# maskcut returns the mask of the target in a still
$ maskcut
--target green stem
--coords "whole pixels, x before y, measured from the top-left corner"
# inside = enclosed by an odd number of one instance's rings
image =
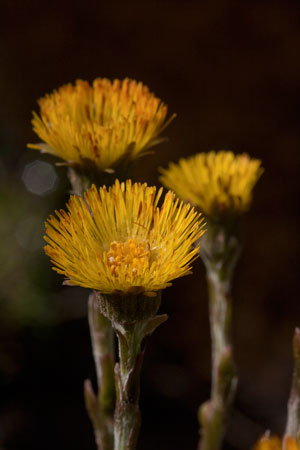
[[[95,292],[89,295],[88,310],[88,315],[92,346],[94,359],[96,368],[98,391],[97,395],[94,394],[91,384],[88,379],[85,383],[85,393],[86,407],[93,425],[94,429],[97,446],[99,450],[113,450],[113,414],[115,402],[114,369],[114,340],[113,331],[110,322],[101,313],[98,306],[98,301]]]
[[[140,331],[140,324],[136,323],[128,326],[127,330],[117,331],[119,342],[119,351],[120,363],[116,366],[115,370],[117,397],[116,409],[115,411],[114,450],[134,450],[136,447],[141,421],[139,406],[140,384],[140,372],[143,359],[143,353],[141,350],[141,342],[143,335]]]
[[[149,335],[162,323],[167,319],[167,315],[156,315],[160,305],[161,299],[161,295],[158,291],[154,297],[147,297],[143,293],[137,294],[103,294],[98,293],[98,303],[101,311],[112,323],[118,337],[119,349],[119,362],[115,366],[116,404],[114,420],[114,450],[135,450],[137,442],[141,421],[139,406],[140,384],[140,374],[144,353],[141,347],[144,338]]]
[[[211,396],[210,400],[203,405],[200,413],[202,425],[202,439],[199,446],[200,450],[219,450],[221,447],[229,412],[235,392],[237,380],[235,373],[234,363],[232,354],[231,333],[231,303],[230,288],[228,280],[221,280],[217,273],[208,273],[209,299],[209,308],[210,324],[212,347],[212,377]]]
[[[236,389],[237,379],[233,356],[231,331],[232,325],[232,315],[231,282],[235,265],[239,255],[240,247],[238,237],[220,225],[210,224],[207,232],[200,245],[200,253],[206,267],[209,296],[209,314],[212,349],[212,375],[211,398],[199,408],[199,418],[202,434],[198,448],[200,450],[219,450],[222,444],[229,415]]]
[[[99,389],[99,402],[103,410],[108,411],[113,411],[115,401],[114,376],[114,354],[115,356],[114,336],[110,321],[102,315],[99,310],[98,301],[94,292],[89,296],[88,309],[88,318],[91,335],[93,354],[96,368],[97,382]]]
[[[228,280],[221,280],[217,273],[211,272],[207,275],[208,288],[209,290],[209,312],[211,336],[212,348],[212,382],[211,397],[216,403],[220,403],[219,388],[218,390],[219,380],[219,369],[224,351],[231,347],[231,332],[230,328],[231,322],[231,308],[232,310],[230,291],[230,284]]]

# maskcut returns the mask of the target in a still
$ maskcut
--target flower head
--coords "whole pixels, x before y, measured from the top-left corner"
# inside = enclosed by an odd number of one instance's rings
[[[168,188],[174,190],[182,200],[189,201],[196,206],[209,217],[218,217],[229,214],[239,214],[245,211],[249,208],[252,198],[252,189],[264,170],[260,167],[261,161],[255,159],[251,159],[247,154],[235,155],[230,151],[222,151],[216,152],[212,151],[208,153],[199,153],[187,159],[180,159],[178,164],[170,163],[169,169],[161,169],[162,175],[160,178],[161,182]]]
[[[113,186],[107,190],[105,186],[98,190],[94,185],[86,192],[84,198],[72,195],[67,205],[68,211],[56,211],[56,217],[51,216],[46,223],[46,233],[45,240],[49,243],[45,247],[45,251],[50,257],[55,266],[54,270],[68,278],[67,284],[78,285],[106,293],[138,293],[143,292],[147,295],[169,286],[171,280],[190,273],[191,263],[198,255],[199,249],[192,246],[204,232],[201,215],[189,205],[179,201],[171,191],[166,194],[161,207],[158,203],[162,193],[162,187],[157,193],[155,187],[149,187],[145,184],[131,182],[121,183],[117,180]]]
[[[158,141],[157,137],[168,124],[173,117],[166,122],[167,106],[152,94],[146,85],[128,79],[111,81],[99,78],[93,81],[92,87],[87,81],[77,80],[75,85],[68,84],[49,94],[39,100],[40,114],[33,112],[33,129],[44,143],[38,144],[29,144],[29,148],[34,148],[57,156],[73,166],[91,166],[100,171],[112,169],[121,162],[137,158],[144,154],[146,149],[153,145]]]
[[[276,436],[270,436],[267,434],[261,438],[256,444],[253,450],[280,450],[285,447],[285,450],[300,450],[299,446],[293,437],[289,436],[284,439],[284,446],[282,446],[282,443],[280,439]]]

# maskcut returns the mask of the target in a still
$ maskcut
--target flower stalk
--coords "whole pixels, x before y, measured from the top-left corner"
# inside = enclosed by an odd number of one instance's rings
[[[90,294],[88,304],[88,317],[93,354],[96,368],[98,392],[95,394],[90,380],[86,380],[84,384],[84,392],[86,408],[94,428],[95,437],[98,450],[113,450],[113,414],[115,403],[114,368],[114,338],[111,326],[108,320],[100,313],[96,296],[94,292]]]
[[[141,417],[139,407],[140,383],[140,373],[143,360],[144,352],[142,345],[144,338],[151,333],[162,323],[167,319],[167,315],[156,315],[161,301],[160,291],[153,297],[148,297],[142,294],[134,295],[129,294],[125,295],[113,294],[107,295],[98,293],[99,306],[103,314],[110,319],[118,337],[119,349],[119,362],[115,365],[116,405],[114,420],[114,450],[133,450],[136,448],[141,422]]]
[[[237,386],[237,378],[232,349],[232,314],[231,283],[235,266],[240,252],[240,244],[236,224],[224,224],[208,223],[208,230],[201,240],[200,254],[206,266],[209,297],[209,313],[212,349],[212,375],[211,398],[199,408],[199,420],[202,430],[202,434],[199,444],[199,450],[219,450],[223,439],[228,417]]]

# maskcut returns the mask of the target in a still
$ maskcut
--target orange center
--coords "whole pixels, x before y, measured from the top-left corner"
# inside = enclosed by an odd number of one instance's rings
[[[107,254],[108,258],[108,264],[111,271],[114,276],[117,276],[121,268],[124,268],[129,271],[134,275],[142,273],[144,269],[149,267],[149,262],[150,252],[149,247],[147,243],[137,243],[134,239],[130,239],[126,242],[122,243],[115,241],[110,244],[110,248]]]

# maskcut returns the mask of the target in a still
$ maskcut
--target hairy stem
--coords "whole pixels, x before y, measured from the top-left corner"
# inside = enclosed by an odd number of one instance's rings
[[[119,341],[119,352],[120,362],[115,369],[117,400],[115,414],[114,450],[135,450],[141,422],[139,407],[140,381],[140,371],[143,359],[143,353],[141,350],[141,340],[143,336],[139,331],[139,323],[135,324],[126,330],[118,331],[117,333]]]
[[[235,265],[239,255],[240,249],[238,237],[222,226],[210,224],[207,232],[201,244],[201,255],[206,267],[209,296],[209,314],[211,338],[212,370],[211,398],[199,408],[199,420],[201,427],[201,437],[198,448],[200,450],[219,450],[221,447],[229,415],[237,384],[237,379],[233,356],[231,331],[232,327],[232,315],[231,282]]]
[[[98,450],[113,450],[113,414],[115,402],[114,369],[114,340],[113,331],[109,320],[102,315],[99,309],[96,294],[92,293],[89,298],[88,307],[88,315],[92,346],[94,359],[96,368],[98,391],[97,395],[94,394],[89,379],[85,384],[85,394],[86,406],[91,420],[93,424]]]
[[[116,404],[114,420],[114,450],[135,450],[137,442],[141,421],[139,406],[140,384],[140,374],[144,352],[142,348],[142,343],[145,337],[150,335],[155,329],[167,319],[167,315],[156,315],[160,305],[161,299],[161,293],[157,292],[154,297],[147,297],[143,293],[137,294],[104,294],[98,293],[98,303],[102,313],[111,321],[118,337],[119,349],[119,362],[115,366]]]

